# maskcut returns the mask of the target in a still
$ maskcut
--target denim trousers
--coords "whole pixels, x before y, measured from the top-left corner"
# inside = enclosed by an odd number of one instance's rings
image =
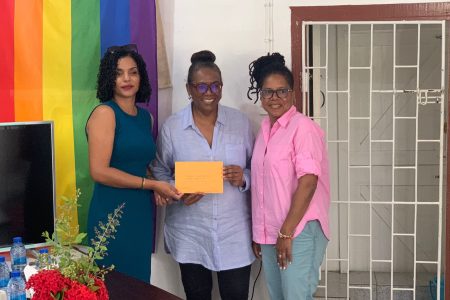
[[[315,220],[308,222],[303,230],[297,237],[292,240],[292,263],[288,265],[287,269],[281,271],[277,263],[277,253],[274,245],[261,245],[261,248],[264,273],[267,283],[269,294],[272,300],[312,300],[319,281],[319,269],[324,256],[325,251],[328,241],[323,233],[319,222]]]
[[[179,263],[182,280],[187,300],[211,300],[212,284],[212,271],[199,264],[185,264]],[[249,265],[244,267],[217,272],[218,283],[220,295],[222,300],[247,300],[248,296],[251,265]]]

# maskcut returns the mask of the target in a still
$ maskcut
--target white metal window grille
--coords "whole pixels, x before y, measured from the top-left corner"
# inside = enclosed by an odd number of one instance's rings
[[[331,200],[330,214],[332,237],[322,267],[321,280],[317,294],[317,298],[376,299],[431,299],[430,292],[436,299],[440,299],[443,235],[442,231],[444,167],[445,69],[445,21],[397,22],[304,22],[302,26],[302,75],[303,111],[322,126],[326,133],[330,162]],[[430,286],[434,281],[437,286]]]

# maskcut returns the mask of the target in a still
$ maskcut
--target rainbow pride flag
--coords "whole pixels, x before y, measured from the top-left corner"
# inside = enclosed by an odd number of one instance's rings
[[[76,187],[81,189],[82,195],[79,200],[81,205],[78,211],[78,218],[81,232],[86,230],[87,214],[93,186],[88,170],[87,143],[84,129],[86,121],[91,111],[98,103],[96,99],[96,80],[100,58],[106,49],[112,45],[137,44],[140,53],[146,61],[153,92],[150,102],[146,107],[156,119],[157,114],[156,15],[155,0],[0,0],[0,122],[53,120],[55,125],[55,146],[56,196],[58,200],[64,195],[73,196]],[[155,135],[158,128],[154,128]]]

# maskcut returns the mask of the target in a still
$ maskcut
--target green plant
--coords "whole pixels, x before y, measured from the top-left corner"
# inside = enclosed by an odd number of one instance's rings
[[[107,254],[107,247],[110,238],[114,238],[114,235],[117,231],[125,204],[123,203],[116,208],[113,213],[108,214],[108,219],[106,223],[99,222],[99,228],[95,228],[95,237],[91,239],[90,246],[87,246],[87,255],[81,255],[73,250],[73,246],[81,243],[87,234],[85,233],[78,233],[78,227],[71,226],[73,223],[73,212],[78,206],[78,199],[81,191],[77,190],[74,198],[62,197],[63,202],[59,209],[59,213],[55,223],[55,232],[51,235],[47,232],[42,233],[51,248],[49,256],[44,255],[38,258],[40,266],[45,269],[56,269],[65,277],[88,287],[90,290],[95,292],[99,288],[95,283],[95,279],[99,279],[104,280],[104,275],[114,269],[114,265],[100,268],[97,264],[97,261],[102,260]]]

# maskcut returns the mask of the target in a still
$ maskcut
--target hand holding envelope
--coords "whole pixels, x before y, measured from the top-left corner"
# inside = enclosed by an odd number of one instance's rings
[[[163,206],[169,204],[174,200],[172,199],[178,200],[182,198],[183,194],[178,192],[178,190],[170,184],[166,182],[162,181],[156,181],[155,184],[154,192],[155,200],[156,205],[161,206]]]
[[[228,165],[230,166],[225,166],[223,169],[223,176],[224,180],[229,181],[231,185],[238,187],[242,187],[244,185],[244,181],[243,170],[240,166],[234,165]]]
[[[205,194],[203,193],[190,193],[188,194],[184,194],[182,198],[181,198],[184,202],[185,205],[191,205],[199,201]]]
[[[182,195],[179,199],[165,198],[155,192],[155,201],[156,205],[161,206],[169,205],[179,200],[183,200],[184,204],[189,206],[195,203],[201,199],[205,194],[201,193],[194,193],[182,194]]]

